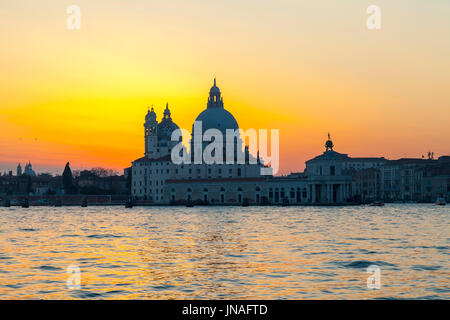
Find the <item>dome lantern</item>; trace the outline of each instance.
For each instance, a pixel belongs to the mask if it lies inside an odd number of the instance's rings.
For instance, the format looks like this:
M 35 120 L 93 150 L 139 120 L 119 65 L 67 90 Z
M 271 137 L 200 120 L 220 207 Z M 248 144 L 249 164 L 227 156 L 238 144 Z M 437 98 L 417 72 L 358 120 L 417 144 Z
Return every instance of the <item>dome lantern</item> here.
M 207 108 L 223 108 L 223 99 L 221 98 L 221 94 L 220 90 L 216 85 L 216 78 L 214 78 L 214 83 L 210 90 L 207 106 Z
M 228 129 L 236 130 L 239 129 L 238 123 L 232 114 L 224 108 L 223 101 L 220 90 L 216 84 L 216 80 L 214 77 L 214 83 L 210 90 L 208 99 L 207 108 L 201 112 L 198 116 L 195 121 L 202 122 L 202 133 L 209 129 L 219 129 L 225 136 L 227 128 Z M 194 134 L 195 129 L 193 124 L 192 134 Z
M 171 113 L 168 106 L 168 103 L 166 103 L 166 109 L 164 111 L 164 119 L 171 119 Z

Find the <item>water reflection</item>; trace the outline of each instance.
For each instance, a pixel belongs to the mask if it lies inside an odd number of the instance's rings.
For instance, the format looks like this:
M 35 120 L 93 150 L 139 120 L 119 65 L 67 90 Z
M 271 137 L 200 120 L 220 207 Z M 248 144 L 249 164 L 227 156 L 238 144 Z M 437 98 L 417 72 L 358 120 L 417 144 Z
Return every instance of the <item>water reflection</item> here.
M 0 294 L 2 299 L 14 298 L 27 299 L 111 299 L 216 299 L 225 298 L 248 299 L 295 299 L 450 298 L 449 247 L 449 208 L 429 205 L 415 205 L 400 204 L 377 207 L 225 207 L 164 207 L 127 209 L 118 207 L 59 208 L 35 207 L 29 209 L 0 208 Z M 381 268 L 382 286 L 380 290 L 368 290 L 366 268 L 374 263 Z M 81 268 L 81 290 L 68 290 L 66 284 L 69 274 L 65 271 L 70 264 Z

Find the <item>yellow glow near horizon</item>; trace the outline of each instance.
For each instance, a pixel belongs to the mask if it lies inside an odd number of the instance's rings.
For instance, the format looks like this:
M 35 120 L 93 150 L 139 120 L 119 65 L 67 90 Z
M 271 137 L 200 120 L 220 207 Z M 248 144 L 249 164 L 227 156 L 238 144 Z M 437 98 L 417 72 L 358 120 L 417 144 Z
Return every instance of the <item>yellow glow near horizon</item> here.
M 175 123 L 190 131 L 194 119 L 206 107 L 207 93 L 216 75 L 226 107 L 235 116 L 241 128 L 280 128 L 280 158 L 281 172 L 302 170 L 306 160 L 322 152 L 327 133 L 331 132 L 337 151 L 357 156 L 419 157 L 431 150 L 437 155 L 450 154 L 450 94 L 448 90 L 450 82 L 450 4 L 446 1 L 434 1 L 433 5 L 417 1 L 382 2 L 383 26 L 379 32 L 365 29 L 365 9 L 369 2 L 328 0 L 320 3 L 286 1 L 230 1 L 226 3 L 210 1 L 135 1 L 119 2 L 78 0 L 82 15 L 81 30 L 67 30 L 65 23 L 67 2 L 19 0 L 0 4 L 0 69 L 0 95 L 2 99 L 0 107 L 0 170 L 13 169 L 17 163 L 31 160 L 39 171 L 62 168 L 68 160 L 75 169 L 102 166 L 121 170 L 143 154 L 143 124 L 148 105 L 154 105 L 159 119 L 168 101 Z

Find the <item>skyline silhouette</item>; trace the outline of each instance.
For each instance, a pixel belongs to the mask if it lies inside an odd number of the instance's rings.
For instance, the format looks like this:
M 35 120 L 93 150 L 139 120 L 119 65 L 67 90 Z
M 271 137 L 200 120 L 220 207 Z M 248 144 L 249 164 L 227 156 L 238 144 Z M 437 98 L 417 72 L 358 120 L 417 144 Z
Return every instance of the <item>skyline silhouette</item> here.
M 0 125 L 3 133 L 0 137 L 0 171 L 14 169 L 18 162 L 31 161 L 38 168 L 52 172 L 70 160 L 75 168 L 105 167 L 121 170 L 141 154 L 142 117 L 152 104 L 159 115 L 168 101 L 179 127 L 188 128 L 206 102 L 206 89 L 215 75 L 226 97 L 224 104 L 239 120 L 242 129 L 255 128 L 280 129 L 280 172 L 302 171 L 306 160 L 316 155 L 327 132 L 332 131 L 337 150 L 356 156 L 383 156 L 387 158 L 420 157 L 431 150 L 437 155 L 450 154 L 449 136 L 450 98 L 448 87 L 450 80 L 450 20 L 450 4 L 446 1 L 433 1 L 433 7 L 417 2 L 406 7 L 401 3 L 382 3 L 383 19 L 382 30 L 372 31 L 365 27 L 367 4 L 329 0 L 313 4 L 260 1 L 256 7 L 249 1 L 230 1 L 225 4 L 176 1 L 172 3 L 132 1 L 125 3 L 78 1 L 82 16 L 81 30 L 68 30 L 65 23 L 67 16 L 65 5 L 46 0 L 34 4 L 20 0 L 1 4 L 0 25 L 8 34 L 0 38 L 2 75 L 0 79 L 1 104 Z

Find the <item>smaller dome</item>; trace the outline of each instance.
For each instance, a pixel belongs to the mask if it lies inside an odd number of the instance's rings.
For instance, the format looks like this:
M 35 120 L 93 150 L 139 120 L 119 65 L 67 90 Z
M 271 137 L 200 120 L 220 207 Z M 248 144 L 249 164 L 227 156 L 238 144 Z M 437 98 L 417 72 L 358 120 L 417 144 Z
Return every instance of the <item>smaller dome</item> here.
M 171 117 L 171 113 L 169 109 L 168 104 L 166 104 L 166 108 L 164 112 L 164 116 L 161 122 L 158 124 L 157 128 L 157 132 L 158 140 L 165 140 L 170 141 L 171 139 L 172 134 L 175 130 L 179 129 L 178 125 L 177 125 L 173 122 Z
M 170 141 L 171 139 L 172 134 L 175 130 L 179 129 L 178 125 L 177 125 L 170 119 L 165 119 L 160 123 L 158 124 L 157 128 L 157 132 L 158 140 L 165 140 Z
M 334 145 L 332 141 L 329 132 L 328 134 L 328 139 L 325 144 L 326 151 L 333 150 Z

